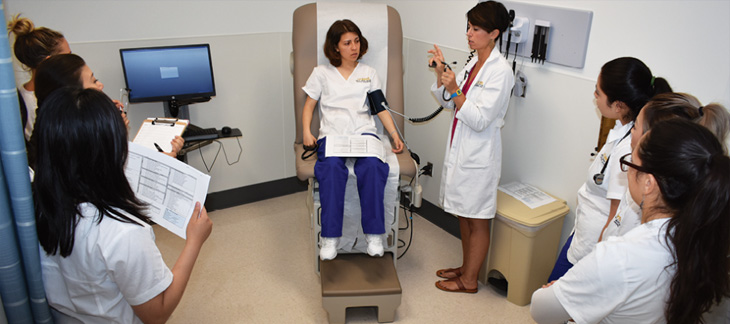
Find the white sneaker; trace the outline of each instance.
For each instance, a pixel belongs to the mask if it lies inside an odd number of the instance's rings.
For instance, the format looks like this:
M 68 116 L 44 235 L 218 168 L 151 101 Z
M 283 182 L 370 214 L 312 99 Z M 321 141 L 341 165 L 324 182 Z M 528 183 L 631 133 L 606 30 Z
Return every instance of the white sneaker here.
M 384 254 L 384 249 L 383 244 L 382 235 L 366 234 L 366 240 L 368 244 L 367 251 L 368 255 L 372 257 L 382 257 Z
M 337 255 L 337 246 L 340 238 L 334 237 L 321 237 L 320 255 L 320 259 L 324 261 L 334 259 Z

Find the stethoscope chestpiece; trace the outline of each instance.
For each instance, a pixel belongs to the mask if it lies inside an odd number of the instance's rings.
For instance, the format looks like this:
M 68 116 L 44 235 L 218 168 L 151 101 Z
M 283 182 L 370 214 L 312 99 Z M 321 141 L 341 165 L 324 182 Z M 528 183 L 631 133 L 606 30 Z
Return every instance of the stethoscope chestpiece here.
M 598 173 L 594 174 L 593 179 L 596 185 L 602 185 L 604 178 L 604 173 L 602 172 L 600 173 Z

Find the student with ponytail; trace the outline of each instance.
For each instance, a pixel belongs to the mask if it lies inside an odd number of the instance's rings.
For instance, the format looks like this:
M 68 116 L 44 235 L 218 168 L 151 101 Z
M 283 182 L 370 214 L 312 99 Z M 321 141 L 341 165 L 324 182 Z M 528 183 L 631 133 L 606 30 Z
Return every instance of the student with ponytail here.
M 727 257 L 730 241 L 730 159 L 725 153 L 724 145 L 706 128 L 688 120 L 674 118 L 657 124 L 639 140 L 633 153 L 620 158 L 621 170 L 627 173 L 631 197 L 642 209 L 641 225 L 623 236 L 599 243 L 596 248 L 553 284 L 538 290 L 532 295 L 531 315 L 539 323 L 561 323 L 571 318 L 578 323 L 702 323 L 704 315 L 714 306 L 730 295 L 730 261 Z
M 585 182 L 578 191 L 574 231 L 565 243 L 548 280 L 549 282 L 560 278 L 570 267 L 592 251 L 607 223 L 613 218 L 626 191 L 626 175 L 620 171 L 618 158 L 631 152 L 629 133 L 640 110 L 652 97 L 658 94 L 673 91 L 664 78 L 655 76 L 641 60 L 631 57 L 620 57 L 604 64 L 597 79 L 594 95 L 596 105 L 602 116 L 616 120 L 616 125 L 608 134 L 606 141 L 589 168 Z
M 697 98 L 689 94 L 681 93 L 666 93 L 655 96 L 647 103 L 638 115 L 634 127 L 631 131 L 631 141 L 633 147 L 638 142 L 640 137 L 656 124 L 669 119 L 678 118 L 693 121 L 708 128 L 718 139 L 722 144 L 727 136 L 730 125 L 730 113 L 721 105 L 713 103 L 703 107 Z M 602 235 L 602 241 L 606 240 L 611 236 L 620 236 L 639 226 L 641 217 L 638 205 L 634 204 L 627 190 L 627 194 L 623 196 L 616 215 L 606 226 Z

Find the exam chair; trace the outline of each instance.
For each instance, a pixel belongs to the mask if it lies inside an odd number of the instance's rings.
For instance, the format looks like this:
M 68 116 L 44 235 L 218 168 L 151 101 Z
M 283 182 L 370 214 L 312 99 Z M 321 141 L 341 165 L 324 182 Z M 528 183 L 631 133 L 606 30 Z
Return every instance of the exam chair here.
M 371 258 L 357 249 L 366 245 L 363 233 L 359 232 L 353 250 L 338 248 L 338 256 L 332 261 L 319 261 L 320 221 L 320 210 L 317 181 L 314 175 L 315 155 L 303 161 L 302 124 L 302 114 L 307 95 L 302 89 L 314 67 L 328 61 L 321 52 L 325 32 L 336 19 L 350 19 L 357 24 L 369 42 L 369 49 L 361 61 L 378 69 L 377 65 L 367 59 L 388 63 L 385 72 L 378 70 L 379 76 L 385 87 L 384 91 L 391 109 L 403 113 L 403 76 L 402 33 L 400 17 L 396 10 L 382 4 L 340 3 L 312 3 L 300 7 L 294 11 L 292 36 L 293 48 L 291 60 L 294 85 L 296 136 L 294 144 L 297 178 L 309 183 L 307 200 L 312 236 L 311 241 L 314 245 L 315 271 L 320 274 L 322 283 L 323 307 L 328 310 L 330 323 L 344 323 L 345 308 L 359 306 L 377 306 L 379 310 L 378 322 L 393 322 L 395 309 L 400 303 L 401 290 L 395 270 L 398 238 L 398 214 L 400 202 L 400 177 L 414 178 L 418 167 L 405 148 L 400 154 L 391 153 L 389 166 L 396 163 L 399 171 L 395 176 L 397 183 L 393 192 L 386 189 L 386 222 L 385 255 L 381 258 Z M 384 22 L 379 31 L 370 30 L 373 19 L 362 17 L 363 12 L 358 5 L 368 9 L 375 8 L 374 20 Z M 348 212 L 348 198 L 346 198 L 344 221 L 353 218 L 359 227 L 359 202 L 349 210 L 357 210 L 357 215 Z M 312 115 L 311 133 L 317 138 L 319 127 L 319 106 Z M 401 116 L 393 115 L 394 122 L 402 133 L 405 122 Z M 348 186 L 355 181 L 351 170 Z M 374 39 L 388 35 L 379 43 Z M 347 190 L 346 196 L 358 195 Z M 392 210 L 392 219 L 387 215 Z M 318 33 L 322 35 L 318 42 Z

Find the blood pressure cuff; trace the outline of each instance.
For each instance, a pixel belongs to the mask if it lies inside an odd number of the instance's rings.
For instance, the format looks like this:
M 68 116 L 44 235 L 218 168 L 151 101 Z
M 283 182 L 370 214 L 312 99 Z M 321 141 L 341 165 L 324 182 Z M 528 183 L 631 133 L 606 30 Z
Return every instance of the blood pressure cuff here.
M 376 115 L 380 112 L 385 110 L 384 106 L 388 106 L 388 104 L 382 90 L 378 89 L 371 92 L 369 92 L 367 96 L 370 109 L 370 115 Z

